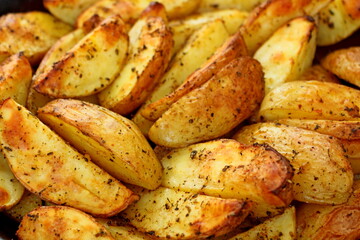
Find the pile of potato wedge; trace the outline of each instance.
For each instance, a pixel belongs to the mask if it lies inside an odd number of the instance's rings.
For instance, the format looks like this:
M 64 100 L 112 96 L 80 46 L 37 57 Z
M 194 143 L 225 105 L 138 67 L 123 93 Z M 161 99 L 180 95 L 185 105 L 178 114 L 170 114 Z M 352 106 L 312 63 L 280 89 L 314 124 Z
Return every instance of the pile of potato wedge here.
M 157 0 L 42 0 L 47 12 L 7 13 L 0 18 L 0 211 L 20 223 L 16 234 L 19 239 L 106 239 L 111 240 L 212 239 L 216 240 L 267 239 L 291 240 L 360 239 L 360 0 Z M 355 45 L 343 45 L 349 39 L 355 39 Z

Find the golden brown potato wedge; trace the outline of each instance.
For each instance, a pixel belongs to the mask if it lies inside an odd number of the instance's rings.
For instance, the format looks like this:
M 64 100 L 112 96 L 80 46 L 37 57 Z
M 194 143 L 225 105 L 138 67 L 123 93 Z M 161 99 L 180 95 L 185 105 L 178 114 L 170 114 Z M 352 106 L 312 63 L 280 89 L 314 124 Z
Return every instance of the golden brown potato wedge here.
M 319 81 L 328 82 L 339 83 L 339 81 L 337 77 L 329 71 L 328 71 L 320 65 L 314 65 L 309 68 L 305 70 L 305 72 L 296 80 L 315 80 Z
M 9 163 L 11 169 L 19 181 L 30 191 L 40 196 L 42 199 L 50 201 L 56 204 L 61 204 L 75 207 L 94 215 L 107 217 L 116 214 L 124 209 L 138 197 L 117 180 L 91 162 L 87 156 L 82 155 L 65 143 L 62 139 L 43 124 L 27 110 L 23 107 L 17 104 L 11 99 L 7 99 L 2 104 L 0 108 L 0 114 L 2 117 L 0 120 L 0 141 L 3 152 Z
M 44 72 L 38 75 L 33 86 L 37 91 L 45 95 L 58 98 L 67 97 L 80 97 L 92 95 L 100 91 L 110 84 L 116 77 L 121 69 L 127 53 L 128 37 L 124 29 L 124 23 L 117 14 L 107 19 L 91 32 L 83 38 L 73 47 L 58 61 L 51 65 L 51 67 Z
M 152 148 L 133 122 L 102 107 L 76 100 L 71 100 L 59 99 L 49 103 L 38 111 L 39 118 L 80 151 L 85 154 L 89 154 L 92 160 L 110 174 L 120 180 L 149 189 L 155 189 L 160 185 L 162 174 L 162 167 Z
M 8 58 L 4 61 L 0 63 L 0 99 L 3 100 L 7 98 L 11 97 L 17 102 L 22 105 L 25 105 L 28 94 L 32 76 L 32 69 L 30 64 L 26 57 L 21 53 L 12 56 Z
M 340 139 L 351 140 L 360 139 L 360 121 L 346 121 L 324 120 L 319 120 L 297 119 L 281 119 L 274 122 L 292 126 L 293 126 L 305 129 L 312 130 L 324 134 L 336 137 Z
M 183 84 L 170 94 L 149 105 L 140 112 L 146 118 L 153 121 L 157 120 L 165 111 L 169 109 L 172 104 L 191 91 L 199 87 L 215 75 L 219 71 L 233 60 L 241 56 L 247 56 L 247 51 L 246 46 L 240 33 L 238 31 L 224 43 L 214 54 L 211 58 L 207 61 L 197 70 L 190 75 Z
M 31 193 L 27 191 L 25 191 L 20 201 L 14 206 L 10 209 L 5 211 L 6 215 L 10 216 L 13 219 L 19 222 L 21 222 L 22 218 L 28 213 L 33 210 L 41 206 L 43 206 L 43 202 L 41 198 L 36 195 Z
M 349 157 L 348 159 L 351 165 L 353 173 L 355 174 L 353 175 L 357 175 L 360 174 L 360 158 L 351 158 Z
M 293 172 L 288 160 L 273 149 L 258 145 L 245 145 L 233 140 L 227 139 L 222 139 L 189 146 L 185 148 L 177 149 L 172 151 L 161 160 L 164 168 L 164 173 L 162 182 L 162 186 L 193 192 L 202 193 L 212 196 L 219 196 L 225 198 L 233 198 L 241 200 L 249 200 L 255 203 L 252 212 L 252 217 L 265 217 L 277 214 L 293 200 L 291 179 Z
M 324 68 L 338 76 L 340 78 L 344 80 L 357 86 L 360 86 L 360 81 L 359 77 L 360 73 L 360 46 L 358 47 L 353 47 L 345 49 L 341 49 L 333 52 L 329 54 L 324 58 L 322 59 L 321 63 Z
M 285 82 L 296 80 L 302 75 L 305 70 L 311 66 L 315 55 L 317 30 L 316 25 L 313 19 L 308 17 L 299 17 L 291 20 L 281 27 L 255 52 L 254 57 L 256 59 L 261 63 L 264 72 L 265 86 L 265 94 Z
M 16 179 L 2 153 L 0 153 L 0 211 L 6 210 L 11 208 L 18 203 L 21 199 L 24 192 L 24 188 L 22 184 Z
M 266 1 L 254 9 L 252 11 L 247 19 L 241 27 L 241 31 L 249 51 L 251 55 L 280 27 L 293 18 L 306 15 L 315 16 L 320 10 L 331 2 L 331 0 L 315 0 L 311 1 L 307 0 L 273 0 L 271 1 Z
M 181 98 L 170 107 L 152 126 L 149 131 L 149 138 L 158 145 L 169 147 L 182 147 L 194 143 L 212 139 L 219 137 L 227 133 L 248 117 L 252 115 L 262 101 L 264 90 L 263 74 L 261 69 L 261 65 L 255 60 L 249 57 L 242 57 L 233 60 L 218 72 L 208 81 L 200 87 L 190 92 Z
M 45 206 L 36 209 L 25 215 L 22 221 L 16 234 L 20 240 L 28 240 L 32 239 L 43 240 L 51 240 L 60 239 L 64 240 L 81 239 L 115 240 L 114 239 L 104 226 L 99 223 L 91 216 L 83 212 L 73 208 L 62 206 Z
M 124 218 L 139 230 L 150 234 L 156 237 L 160 237 L 172 239 L 186 239 L 203 238 L 225 234 L 240 225 L 248 214 L 251 208 L 251 203 L 234 199 L 224 199 L 175 190 L 161 187 L 153 191 L 143 190 L 134 191 L 141 196 L 139 201 L 129 206 L 120 216 Z
M 58 18 L 67 23 L 73 25 L 75 24 L 76 19 L 80 13 L 98 1 L 99 0 L 43 0 L 43 3 L 45 7 L 49 10 L 49 12 Z
M 297 224 L 298 240 L 318 240 L 333 239 L 352 240 L 359 239 L 360 235 L 360 181 L 354 181 L 354 191 L 347 203 L 335 206 L 331 205 L 303 204 L 299 206 L 297 213 Z
M 112 219 L 96 219 L 97 221 L 98 222 L 105 226 L 105 227 L 111 234 L 116 240 L 144 240 L 157 239 L 159 238 L 155 238 L 148 234 L 143 233 L 139 231 L 135 228 L 131 226 L 120 224 L 116 220 Z
M 334 0 L 327 6 L 321 10 L 318 14 L 318 24 L 319 32 L 317 40 L 317 44 L 320 46 L 326 46 L 334 44 L 346 38 L 360 28 L 360 15 L 359 0 Z
M 238 9 L 244 11 L 250 11 L 255 7 L 262 2 L 264 2 L 264 0 L 202 0 L 200 5 L 197 11 L 200 12 L 210 12 L 221 9 Z
M 174 44 L 173 53 L 177 53 L 187 41 L 188 38 L 198 29 L 206 23 L 213 21 L 216 19 L 221 19 L 224 23 L 226 28 L 230 35 L 234 34 L 247 17 L 248 13 L 244 11 L 240 11 L 235 9 L 225 9 L 227 10 L 222 10 L 192 15 L 182 19 L 169 22 L 169 25 L 173 33 Z
M 172 35 L 164 20 L 159 17 L 149 17 L 140 18 L 129 32 L 130 43 L 129 50 L 129 55 L 126 63 L 119 76 L 115 79 L 113 83 L 98 95 L 100 104 L 105 107 L 120 114 L 125 115 L 131 113 L 143 103 L 154 88 L 163 74 L 170 60 L 170 56 L 172 45 Z
M 157 85 L 141 108 L 137 112 L 133 118 L 133 120 L 139 127 L 146 136 L 153 122 L 146 119 L 141 115 L 141 111 L 148 105 L 164 97 L 174 91 L 177 87 L 181 85 L 189 75 L 203 64 L 223 43 L 229 36 L 229 35 L 222 21 L 220 20 L 215 20 L 205 24 L 200 29 L 196 30 L 183 48 L 177 53 L 167 71 L 162 77 Z M 206 45 L 206 48 L 202 47 Z
M 296 222 L 295 207 L 291 207 L 287 209 L 280 215 L 273 217 L 243 233 L 241 233 L 229 239 L 230 240 L 256 240 L 263 239 L 292 240 L 296 240 Z
M 261 105 L 258 115 L 258 119 L 264 121 L 270 121 L 282 119 L 316 119 L 346 121 L 358 121 L 360 118 L 360 91 L 340 84 L 316 81 L 295 81 L 291 82 L 288 82 L 276 88 L 268 94 L 265 97 Z
M 47 13 L 41 12 L 28 12 L 26 13 L 11 13 L 0 17 L 0 62 L 6 58 L 19 52 L 23 52 L 24 56 L 28 58 L 29 62 L 33 65 L 38 64 L 46 52 L 58 39 L 72 30 L 72 27 L 64 23 Z
M 307 130 L 275 123 L 261 123 L 244 127 L 239 132 L 235 134 L 233 138 L 240 142 L 247 144 L 252 144 L 256 143 L 263 144 L 268 144 L 288 159 L 295 170 L 293 178 L 294 199 L 305 202 L 324 204 L 338 204 L 346 202 L 352 191 L 353 177 L 353 172 L 341 144 L 336 138 Z

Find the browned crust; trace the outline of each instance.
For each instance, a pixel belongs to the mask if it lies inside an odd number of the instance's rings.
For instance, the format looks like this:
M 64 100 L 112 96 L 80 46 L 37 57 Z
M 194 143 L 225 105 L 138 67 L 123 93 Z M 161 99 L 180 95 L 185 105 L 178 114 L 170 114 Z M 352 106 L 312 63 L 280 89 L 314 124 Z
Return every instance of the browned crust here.
M 360 1 L 356 0 L 342 0 L 342 2 L 346 11 L 351 18 L 355 20 L 358 19 L 360 19 Z

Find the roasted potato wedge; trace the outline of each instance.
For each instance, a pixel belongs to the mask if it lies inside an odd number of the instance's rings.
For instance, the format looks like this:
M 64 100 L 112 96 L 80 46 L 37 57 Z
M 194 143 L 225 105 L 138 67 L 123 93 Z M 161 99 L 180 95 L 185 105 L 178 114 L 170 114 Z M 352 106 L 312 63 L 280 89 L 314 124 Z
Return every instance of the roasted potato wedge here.
M 11 13 L 0 17 L 0 62 L 6 58 L 19 52 L 22 52 L 32 65 L 38 64 L 46 52 L 58 39 L 72 30 L 72 27 L 64 23 L 47 13 L 41 12 L 29 12 L 25 13 Z
M 102 107 L 76 100 L 63 100 L 59 99 L 49 103 L 38 111 L 38 117 L 84 154 L 89 154 L 92 160 L 110 174 L 120 180 L 149 189 L 155 189 L 160 185 L 162 174 L 162 167 L 152 148 L 133 122 Z
M 258 115 L 258 119 L 262 121 L 270 121 L 282 119 L 316 119 L 346 121 L 358 121 L 360 118 L 360 91 L 344 85 L 329 82 L 311 81 L 294 81 L 292 82 L 288 82 L 276 88 L 268 94 L 265 97 L 261 105 Z
M 257 146 L 245 145 L 233 140 L 227 139 L 223 139 L 192 145 L 185 148 L 177 149 L 172 151 L 161 159 L 164 169 L 164 173 L 162 182 L 162 186 L 214 196 L 219 196 L 225 198 L 233 198 L 241 200 L 249 200 L 254 202 L 253 213 L 253 217 L 264 217 L 277 214 L 293 200 L 291 179 L 293 172 L 288 160 L 273 149 L 258 145 Z
M 172 61 L 166 73 L 163 75 L 158 84 L 143 105 L 137 112 L 133 118 L 133 120 L 139 127 L 146 136 L 153 122 L 146 119 L 141 115 L 141 111 L 148 105 L 164 97 L 172 92 L 183 83 L 188 76 L 205 62 L 210 57 L 211 57 L 218 47 L 220 47 L 229 36 L 229 35 L 222 21 L 220 20 L 215 20 L 205 24 L 200 29 L 196 30 L 186 44 L 176 55 Z M 206 48 L 202 47 L 206 45 Z
M 318 34 L 317 43 L 320 46 L 326 46 L 334 44 L 346 38 L 360 28 L 360 11 L 359 4 L 358 0 L 333 0 L 330 4 L 321 10 L 318 14 L 318 26 L 319 30 Z
M 153 235 L 151 236 L 173 239 L 184 239 L 205 238 L 211 236 L 218 236 L 226 233 L 237 227 L 243 221 L 250 211 L 251 207 L 251 203 L 234 199 L 224 199 L 175 190 L 161 187 L 153 191 L 143 190 L 134 191 L 141 196 L 139 201 L 129 206 L 120 216 L 141 231 Z
M 20 201 L 14 206 L 10 209 L 5 211 L 6 215 L 10 216 L 13 219 L 19 222 L 21 222 L 22 218 L 28 213 L 33 210 L 41 206 L 43 206 L 43 202 L 41 198 L 36 195 L 31 193 L 27 191 L 25 191 Z
M 131 113 L 143 103 L 159 81 L 165 70 L 170 60 L 170 56 L 172 45 L 172 35 L 164 20 L 159 17 L 150 17 L 140 18 L 129 32 L 130 43 L 129 56 L 126 63 L 119 76 L 115 79 L 113 83 L 98 95 L 99 101 L 101 105 L 118 113 L 124 115 Z
M 248 13 L 244 11 L 240 11 L 235 9 L 225 9 L 227 10 L 222 10 L 192 15 L 182 19 L 169 22 L 169 25 L 173 33 L 174 44 L 173 53 L 177 53 L 187 41 L 188 38 L 198 29 L 205 24 L 212 21 L 216 19 L 221 19 L 224 23 L 226 28 L 230 35 L 234 34 L 238 29 L 247 17 Z
M 339 83 L 339 79 L 333 74 L 329 71 L 328 71 L 320 65 L 318 64 L 316 65 L 314 65 L 306 69 L 305 72 L 296 80 L 315 80 L 319 81 L 328 82 Z
M 178 87 L 175 91 L 163 98 L 162 98 L 155 102 L 150 104 L 140 112 L 146 118 L 153 121 L 157 120 L 170 106 L 182 97 L 191 91 L 199 87 L 215 75 L 219 71 L 233 60 L 241 56 L 247 56 L 247 51 L 246 46 L 240 33 L 238 31 L 224 43 L 214 54 L 211 58 L 207 61 L 197 70 L 190 75 L 182 85 Z
M 32 69 L 30 64 L 26 57 L 21 53 L 12 56 L 8 58 L 4 61 L 0 63 L 0 99 L 3 100 L 7 98 L 11 97 L 17 102 L 22 105 L 25 105 L 28 94 L 32 76 Z
M 353 177 L 353 172 L 340 142 L 335 138 L 330 136 L 307 130 L 275 123 L 261 123 L 244 127 L 239 132 L 235 134 L 233 138 L 242 143 L 249 144 L 268 144 L 288 159 L 295 170 L 292 180 L 295 183 L 293 187 L 295 200 L 311 203 L 328 204 L 340 204 L 346 202 L 352 191 Z
M 298 17 L 288 22 L 277 30 L 254 54 L 254 58 L 260 62 L 263 68 L 265 83 L 265 94 L 285 82 L 296 80 L 302 75 L 305 70 L 311 66 L 315 55 L 317 30 L 314 20 L 308 17 Z
M 244 11 L 250 11 L 255 7 L 262 2 L 264 2 L 264 0 L 202 0 L 200 5 L 197 11 L 200 12 L 210 12 L 215 11 L 221 9 L 238 9 Z
M 354 184 L 354 191 L 347 203 L 335 206 L 331 205 L 303 204 L 297 209 L 297 224 L 298 240 L 310 240 L 341 239 L 352 240 L 359 239 L 360 235 L 360 182 L 356 181 Z
M 255 60 L 249 57 L 240 57 L 232 61 L 215 74 L 212 78 L 200 87 L 190 92 L 181 98 L 170 107 L 152 126 L 149 131 L 149 138 L 158 145 L 169 147 L 182 147 L 194 143 L 213 139 L 221 136 L 227 133 L 244 120 L 252 115 L 261 103 L 264 93 L 263 73 L 261 69 L 261 65 Z
M 78 15 L 93 4 L 97 2 L 99 0 L 43 0 L 43 3 L 46 8 L 55 16 L 65 22 L 69 24 L 74 25 Z
M 22 184 L 16 179 L 2 153 L 0 153 L 0 211 L 6 210 L 9 209 L 18 203 L 21 199 L 24 192 L 24 188 Z
M 312 130 L 324 134 L 336 137 L 340 139 L 351 140 L 360 139 L 360 121 L 346 121 L 324 120 L 319 120 L 297 119 L 281 119 L 274 122 L 292 126 L 293 126 L 305 129 Z
M 100 91 L 110 84 L 116 77 L 120 71 L 127 54 L 128 42 L 128 37 L 125 31 L 124 23 L 118 15 L 114 15 L 106 20 L 83 38 L 73 47 L 58 61 L 51 65 L 51 67 L 44 72 L 38 75 L 34 82 L 33 87 L 37 91 L 47 96 L 56 98 L 71 97 L 80 97 L 92 95 Z
M 248 48 L 250 55 L 254 54 L 257 49 L 281 26 L 293 18 L 303 16 L 305 15 L 314 16 L 323 8 L 331 2 L 331 0 L 315 0 L 311 1 L 307 0 L 274 0 L 270 1 L 266 1 L 254 9 L 252 11 L 247 19 L 241 27 L 241 32 L 244 38 L 244 40 Z
M 263 223 L 258 225 L 243 233 L 241 233 L 229 239 L 230 240 L 256 240 L 263 239 L 292 240 L 296 240 L 296 222 L 295 207 L 290 207 L 284 211 L 281 215 L 276 216 L 267 220 Z
M 91 216 L 83 212 L 73 208 L 62 206 L 45 206 L 36 209 L 25 215 L 16 234 L 20 240 L 28 240 L 32 239 L 43 240 L 51 240 L 60 239 L 64 240 L 79 239 L 89 239 L 110 240 L 114 240 L 114 239 L 104 226 L 99 223 Z
M 153 238 L 151 235 L 143 233 L 139 231 L 135 228 L 131 226 L 120 224 L 116 220 L 112 219 L 96 219 L 97 221 L 98 222 L 105 226 L 105 227 L 111 234 L 116 240 L 140 240 L 159 239 L 157 238 Z
M 105 217 L 114 215 L 126 208 L 130 203 L 137 199 L 137 196 L 124 186 L 117 180 L 91 162 L 87 156 L 82 155 L 65 143 L 62 139 L 43 124 L 27 110 L 23 107 L 17 104 L 11 99 L 7 99 L 1 104 L 0 111 L 1 118 L 0 121 L 0 141 L 3 152 L 9 163 L 11 169 L 16 177 L 29 191 L 38 195 L 43 199 L 58 204 L 72 206 L 97 216 L 101 216 Z
M 360 85 L 360 81 L 359 77 L 360 73 L 360 46 L 356 47 L 352 47 L 347 49 L 341 49 L 333 52 L 329 54 L 324 58 L 322 59 L 321 63 L 323 67 L 336 75 L 340 78 L 359 87 Z M 359 17 L 360 19 L 360 12 Z

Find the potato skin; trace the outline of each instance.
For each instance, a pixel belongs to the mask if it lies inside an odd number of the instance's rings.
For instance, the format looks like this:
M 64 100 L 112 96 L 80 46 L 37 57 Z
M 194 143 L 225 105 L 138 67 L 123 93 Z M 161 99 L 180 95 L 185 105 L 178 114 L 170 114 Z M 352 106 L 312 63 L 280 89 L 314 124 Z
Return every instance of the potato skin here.
M 299 201 L 322 204 L 340 204 L 346 202 L 352 191 L 353 177 L 353 173 L 350 164 L 347 159 L 343 148 L 339 140 L 331 136 L 325 135 L 307 130 L 275 123 L 260 123 L 244 127 L 232 137 L 238 141 L 247 144 L 252 144 L 256 143 L 263 144 L 268 144 L 288 159 L 295 170 L 292 180 L 294 183 L 294 199 Z
M 32 239 L 43 240 L 70 239 L 89 239 L 110 240 L 114 240 L 114 239 L 104 226 L 99 223 L 91 216 L 85 213 L 73 208 L 62 206 L 44 206 L 36 209 L 25 215 L 16 233 L 20 240 L 28 240 Z
M 324 57 L 321 61 L 321 65 L 326 69 L 336 75 L 340 78 L 357 86 L 360 86 L 360 82 L 359 78 L 360 72 L 360 47 L 352 47 L 350 48 L 337 50 L 331 53 Z
M 149 131 L 149 138 L 158 145 L 169 147 L 180 147 L 202 141 L 213 139 L 219 137 L 228 132 L 252 114 L 258 107 L 264 95 L 264 90 L 263 73 L 261 69 L 261 65 L 255 60 L 249 57 L 243 57 L 233 60 L 212 77 L 208 82 L 184 96 L 172 105 L 154 124 Z

